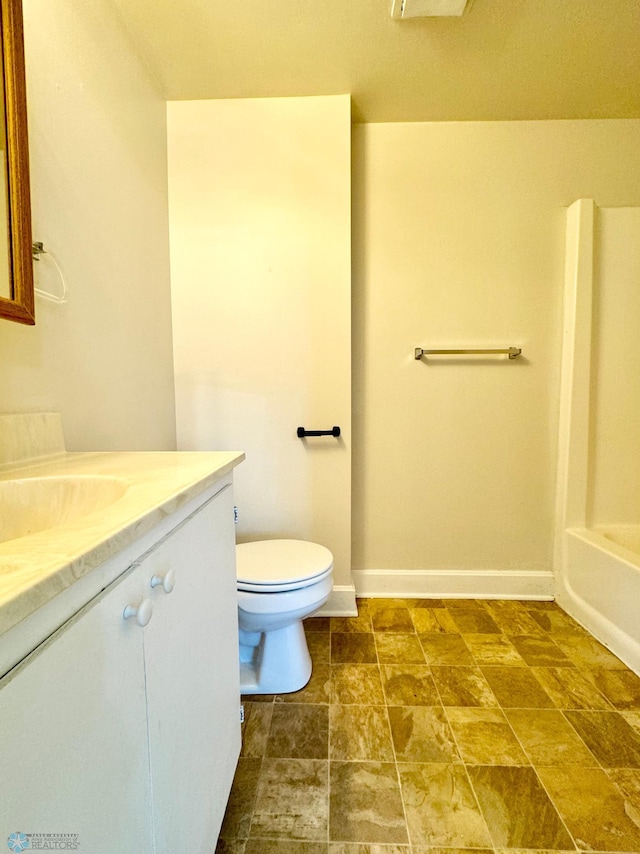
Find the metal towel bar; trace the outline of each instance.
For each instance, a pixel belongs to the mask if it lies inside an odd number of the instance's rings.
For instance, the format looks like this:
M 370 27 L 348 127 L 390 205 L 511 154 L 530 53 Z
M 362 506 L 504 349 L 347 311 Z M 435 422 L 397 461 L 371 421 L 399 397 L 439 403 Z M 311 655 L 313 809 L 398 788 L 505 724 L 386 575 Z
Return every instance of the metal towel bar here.
M 474 355 L 478 354 L 493 355 L 499 354 L 508 355 L 510 361 L 518 357 L 522 352 L 521 348 L 511 347 L 499 349 L 431 349 L 415 348 L 415 359 L 418 360 L 423 356 L 428 355 Z

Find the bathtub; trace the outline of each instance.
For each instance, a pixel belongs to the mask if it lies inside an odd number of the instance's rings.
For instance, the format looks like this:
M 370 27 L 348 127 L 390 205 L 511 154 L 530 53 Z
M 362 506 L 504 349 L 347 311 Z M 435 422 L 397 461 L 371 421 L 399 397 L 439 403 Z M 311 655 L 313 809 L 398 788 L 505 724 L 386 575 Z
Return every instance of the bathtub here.
M 601 535 L 606 539 L 622 547 L 626 550 L 634 553 L 637 561 L 640 561 L 640 525 L 635 525 L 623 524 L 621 525 L 597 526 L 593 529 L 597 534 Z
M 640 525 L 609 525 L 593 528 L 570 528 L 565 531 L 563 568 L 559 578 L 556 596 L 558 603 L 640 676 Z

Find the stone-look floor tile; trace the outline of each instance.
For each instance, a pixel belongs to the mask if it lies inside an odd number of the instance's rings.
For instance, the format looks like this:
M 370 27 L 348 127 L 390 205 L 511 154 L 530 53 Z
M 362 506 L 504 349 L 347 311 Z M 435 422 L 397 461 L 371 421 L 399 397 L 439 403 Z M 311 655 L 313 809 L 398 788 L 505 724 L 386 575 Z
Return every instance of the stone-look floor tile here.
M 387 707 L 397 762 L 449 763 L 461 761 L 452 732 L 442 707 L 406 706 Z
M 623 670 L 597 669 L 585 674 L 616 709 L 629 711 L 634 710 L 640 710 L 640 678 L 630 670 Z
M 494 707 L 499 704 L 480 668 L 463 666 L 432 666 L 431 671 L 442 702 L 444 706 L 481 707 Z
M 230 795 L 220 833 L 220 837 L 227 840 L 246 839 L 249 835 L 250 828 L 260 776 L 262 760 L 255 758 L 249 758 L 241 757 L 238 762 Z
M 428 663 L 434 665 L 473 665 L 475 662 L 462 637 L 458 634 L 419 634 L 419 639 Z
M 363 844 L 355 843 L 337 843 L 333 842 L 329 844 L 328 854 L 415 854 L 415 849 L 411 849 L 408 845 Z
M 475 848 L 471 849 L 467 848 L 435 847 L 414 846 L 412 850 L 412 854 L 495 854 L 494 848 Z M 535 852 L 535 854 L 545 854 L 545 852 Z M 553 854 L 558 854 L 557 852 L 553 852 Z
M 386 707 L 382 706 L 371 706 L 359 705 L 355 706 L 333 705 L 329 707 L 330 715 L 330 749 L 329 756 L 331 760 L 357 761 L 361 760 L 394 761 L 394 754 Z
M 553 702 L 537 680 L 529 667 L 517 667 L 483 666 L 482 672 L 498 700 L 499 704 L 505 708 L 548 708 L 553 707 Z
M 494 850 L 494 854 L 575 854 L 577 849 L 575 848 L 568 849 L 564 851 L 560 851 L 555 849 L 520 849 L 522 848 L 514 849 L 508 849 L 498 848 Z M 465 854 L 471 854 L 469 851 Z M 475 852 L 471 853 L 475 854 Z
M 607 773 L 610 779 L 615 783 L 622 794 L 631 805 L 640 818 L 640 770 L 632 769 L 608 769 Z
M 330 632 L 330 618 L 326 617 L 312 616 L 314 617 L 306 618 L 303 622 L 305 633 L 312 632 Z
M 410 614 L 409 609 L 405 607 L 385 607 L 387 608 L 374 609 L 371 613 L 371 620 L 374 632 L 410 633 L 414 632 L 414 626 Z
M 477 665 L 507 665 L 524 666 L 525 662 L 510 640 L 505 635 L 483 634 L 464 634 L 463 639 Z
M 464 763 L 486 765 L 528 765 L 529 761 L 526 756 L 502 710 L 498 709 L 458 708 L 446 708 L 446 714 Z
M 329 632 L 311 632 L 306 635 L 307 644 L 312 661 L 315 665 L 322 662 L 326 663 L 330 663 L 330 652 L 331 636 Z
M 336 617 L 330 618 L 331 632 L 354 632 L 358 633 L 363 632 L 372 632 L 371 618 L 368 609 L 363 611 L 356 617 Z
M 412 844 L 447 847 L 478 848 L 492 843 L 463 766 L 454 765 L 407 763 L 398 765 L 409 832 Z
M 563 713 L 595 757 L 606 768 L 640 768 L 640 736 L 620 713 L 613 711 L 576 711 L 568 710 Z
M 260 776 L 249 837 L 315 841 L 326 841 L 329 816 L 328 761 L 305 759 L 264 759 Z
M 573 768 L 569 769 L 553 768 L 540 768 L 538 772 L 541 779 L 578 846 L 580 850 L 627 852 L 640 852 L 640 821 L 638 815 L 604 771 L 596 769 Z
M 215 854 L 246 854 L 245 845 L 246 847 L 246 840 L 228 840 L 219 838 L 216 845 Z
M 555 600 L 523 600 L 522 605 L 528 610 L 541 610 L 558 611 L 562 610 Z
M 589 669 L 603 668 L 612 669 L 626 669 L 624 663 L 608 650 L 594 638 L 586 634 L 575 634 L 555 635 L 556 642 L 569 658 L 579 667 Z
M 379 668 L 377 664 L 343 664 L 331 666 L 331 703 L 346 704 L 380 705 L 385 703 Z
M 283 704 L 276 704 L 273 709 L 273 714 L 266 749 L 266 756 L 273 758 L 317 759 L 328 759 L 329 707 L 325 705 Z
M 513 729 L 528 755 L 535 766 L 570 766 L 597 767 L 598 763 L 592 754 L 560 711 L 548 709 L 507 709 L 505 713 Z
M 331 761 L 330 766 L 330 816 L 329 841 L 371 843 L 409 843 L 395 763 L 363 762 L 341 762 Z
M 426 660 L 417 635 L 411 634 L 378 633 L 374 634 L 379 663 L 418 664 L 425 664 Z
M 449 611 L 445 608 L 411 608 L 410 615 L 416 632 L 422 634 L 450 633 L 457 634 L 458 629 Z
M 624 718 L 635 731 L 640 735 L 640 712 L 622 712 Z
M 413 606 L 413 600 L 409 600 L 400 598 L 370 598 L 366 600 L 370 613 L 372 614 L 376 611 L 384 610 L 390 608 L 408 608 Z
M 534 672 L 535 676 L 552 699 L 557 708 L 564 709 L 582 709 L 605 710 L 611 708 L 610 704 L 587 678 L 584 671 L 565 667 L 559 668 L 535 667 Z
M 503 632 L 509 635 L 533 635 L 537 634 L 544 636 L 544 630 L 533 618 L 532 614 L 525 610 L 521 610 L 515 611 L 511 610 L 499 611 L 492 610 L 493 619 Z
M 483 600 L 489 612 L 493 614 L 500 613 L 509 613 L 524 612 L 531 603 L 524 601 L 512 599 L 488 599 Z
M 529 667 L 535 666 L 544 667 L 575 667 L 575 665 L 564 653 L 550 637 L 538 635 L 519 635 L 508 637 Z
M 442 599 L 443 605 L 452 611 L 473 610 L 487 610 L 487 600 L 456 598 L 451 599 Z
M 452 610 L 451 615 L 460 632 L 465 633 L 488 634 L 500 634 L 501 630 L 490 614 L 486 609 L 477 609 L 472 610 Z
M 410 845 L 400 801 L 396 801 L 396 823 L 390 833 L 369 809 L 381 799 L 360 781 L 350 793 L 351 805 L 341 803 L 341 795 L 332 792 L 337 820 L 329 815 L 329 768 L 344 768 L 337 777 L 351 780 L 383 768 L 392 803 L 399 790 L 394 768 L 452 769 L 454 778 L 495 770 L 538 773 L 558 809 L 562 799 L 575 828 L 584 830 L 585 839 L 575 836 L 580 850 L 640 852 L 640 679 L 552 602 L 405 599 L 358 601 L 358 618 L 311 618 L 304 623 L 314 666 L 311 682 L 298 692 L 276 696 L 244 696 L 243 748 L 216 852 L 220 854 L 488 854 L 575 854 L 575 843 L 532 846 L 502 843 L 453 841 L 436 821 L 435 832 L 445 836 L 417 836 Z M 277 716 L 272 750 L 296 751 L 315 727 L 312 721 L 291 727 L 284 709 L 321 708 L 329 719 L 331 704 L 350 707 L 335 712 L 335 732 L 340 734 L 346 755 L 376 756 L 376 735 L 385 715 L 388 738 L 390 716 L 395 714 L 396 738 L 406 752 L 397 754 L 398 766 L 385 751 L 381 759 L 327 760 L 331 739 L 327 731 L 327 751 L 318 759 L 269 757 L 270 717 Z M 449 778 L 448 788 L 435 786 L 435 802 L 428 792 L 422 810 L 436 810 L 438 797 L 444 804 L 456 789 Z M 479 695 L 491 697 L 490 706 L 478 705 L 477 687 L 467 678 L 470 672 L 486 677 Z M 430 643 L 433 663 L 415 639 L 449 635 L 451 640 Z M 532 666 L 528 668 L 510 638 L 528 635 L 527 641 L 516 641 Z M 494 791 L 491 802 L 503 820 L 509 818 Z M 362 723 L 370 706 L 379 706 L 372 725 Z M 338 827 L 342 819 L 349 832 L 329 836 L 329 826 Z M 525 817 L 522 825 L 544 825 L 545 819 Z M 456 822 L 456 795 L 445 821 Z M 446 701 L 475 703 L 471 706 L 442 706 L 442 693 Z M 478 632 L 460 632 L 461 625 L 484 625 Z M 574 666 L 556 658 L 553 641 Z M 502 631 L 483 633 L 488 624 L 485 615 Z M 393 618 L 401 620 L 408 630 L 394 630 Z M 424 815 L 415 814 L 413 821 L 427 825 Z M 371 614 L 375 612 L 379 630 L 374 634 Z M 361 641 L 343 640 L 348 635 L 363 636 Z M 355 826 L 369 828 L 364 839 Z M 331 667 L 331 635 L 336 636 Z M 430 675 L 439 671 L 441 685 Z
M 289 840 L 273 839 L 251 839 L 247 841 L 243 854 L 328 854 L 328 843 L 324 842 L 306 842 L 298 840 L 293 841 Z
M 411 854 L 415 854 L 415 849 L 411 849 L 409 845 L 391 844 L 392 845 L 378 844 L 340 843 L 333 842 L 329 844 L 329 850 L 328 854 Z
M 529 767 L 468 766 L 468 771 L 474 790 L 495 845 L 508 848 L 528 848 L 573 849 L 573 842 L 554 806 L 533 769 Z
M 373 633 L 337 633 L 331 633 L 331 664 L 350 663 L 362 663 L 377 664 L 377 656 Z
M 314 662 L 311 677 L 307 685 L 298 691 L 285 694 L 277 695 L 275 699 L 275 703 L 291 703 L 328 704 L 330 700 L 330 689 L 331 665 L 327 662 L 322 661 L 320 662 Z
M 408 608 L 436 608 L 441 609 L 446 607 L 443 599 L 439 598 L 421 598 L 417 599 L 407 599 L 406 602 Z
M 558 634 L 576 633 L 584 636 L 586 633 L 582 626 L 567 614 L 560 610 L 541 610 L 537 611 L 531 611 L 531 616 L 547 633 Z
M 380 665 L 384 693 L 387 705 L 426 706 L 440 705 L 440 699 L 429 668 L 425 665 Z
M 275 699 L 275 695 L 271 694 L 270 695 L 252 694 L 247 694 L 242 697 L 243 702 L 252 702 L 269 703 L 273 703 Z
M 260 758 L 264 757 L 273 711 L 273 704 L 265 704 L 250 702 L 244 702 L 244 722 L 242 726 L 242 739 L 241 756 Z

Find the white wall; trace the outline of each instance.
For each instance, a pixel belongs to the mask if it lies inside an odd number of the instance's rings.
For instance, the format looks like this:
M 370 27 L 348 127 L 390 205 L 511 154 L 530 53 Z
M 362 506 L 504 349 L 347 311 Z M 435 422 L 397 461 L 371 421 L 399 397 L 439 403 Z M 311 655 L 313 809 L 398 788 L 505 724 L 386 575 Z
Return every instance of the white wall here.
M 588 512 L 590 524 L 640 524 L 640 208 L 603 208 L 597 211 L 595 233 L 594 296 L 592 370 L 591 477 Z
M 551 570 L 566 207 L 579 197 L 594 197 L 598 205 L 631 205 L 640 203 L 640 121 L 611 121 L 406 124 L 365 125 L 354 128 L 354 225 L 353 334 L 354 396 L 353 567 L 358 570 Z M 524 348 L 519 360 L 415 362 L 413 347 L 511 346 Z
M 0 320 L 0 412 L 50 410 L 61 411 L 68 449 L 169 449 L 175 446 L 168 253 L 165 105 L 133 50 L 108 0 L 79 3 L 72 0 L 24 0 L 24 7 L 34 240 L 39 240 L 56 255 L 69 284 L 70 303 L 59 307 L 37 299 L 35 328 Z M 36 263 L 36 277 L 41 286 L 53 289 L 58 284 L 49 258 Z

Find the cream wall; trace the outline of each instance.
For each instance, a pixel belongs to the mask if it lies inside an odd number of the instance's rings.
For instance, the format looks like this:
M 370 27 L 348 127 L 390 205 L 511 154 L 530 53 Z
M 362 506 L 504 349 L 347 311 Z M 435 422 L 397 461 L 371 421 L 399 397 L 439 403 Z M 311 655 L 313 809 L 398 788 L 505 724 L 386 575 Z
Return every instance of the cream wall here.
M 165 104 L 139 61 L 108 0 L 79 3 L 74 0 L 23 0 L 25 27 L 34 241 L 39 240 L 54 253 L 69 283 L 69 304 L 58 306 L 37 299 L 35 328 L 0 320 L 0 412 L 51 410 L 61 411 L 68 449 L 169 449 L 175 446 L 168 249 Z M 49 258 L 35 264 L 37 279 L 43 287 L 54 288 L 58 283 Z
M 398 124 L 365 125 L 354 128 L 353 414 L 354 418 L 353 506 L 353 565 L 355 570 L 469 570 L 546 573 L 551 570 L 566 209 L 576 198 L 593 196 L 599 205 L 631 205 L 640 203 L 640 120 L 619 121 Z M 414 361 L 413 347 L 497 347 L 522 346 L 521 359 Z M 429 586 L 428 573 L 419 583 Z
M 172 102 L 168 104 L 171 264 L 178 447 L 189 450 L 242 449 L 247 455 L 235 478 L 234 492 L 239 511 L 238 537 L 241 541 L 266 537 L 294 537 L 324 543 L 334 554 L 334 581 L 354 607 L 351 579 L 351 381 L 350 96 L 340 96 Z M 328 429 L 339 424 L 342 436 L 298 439 L 295 428 Z

